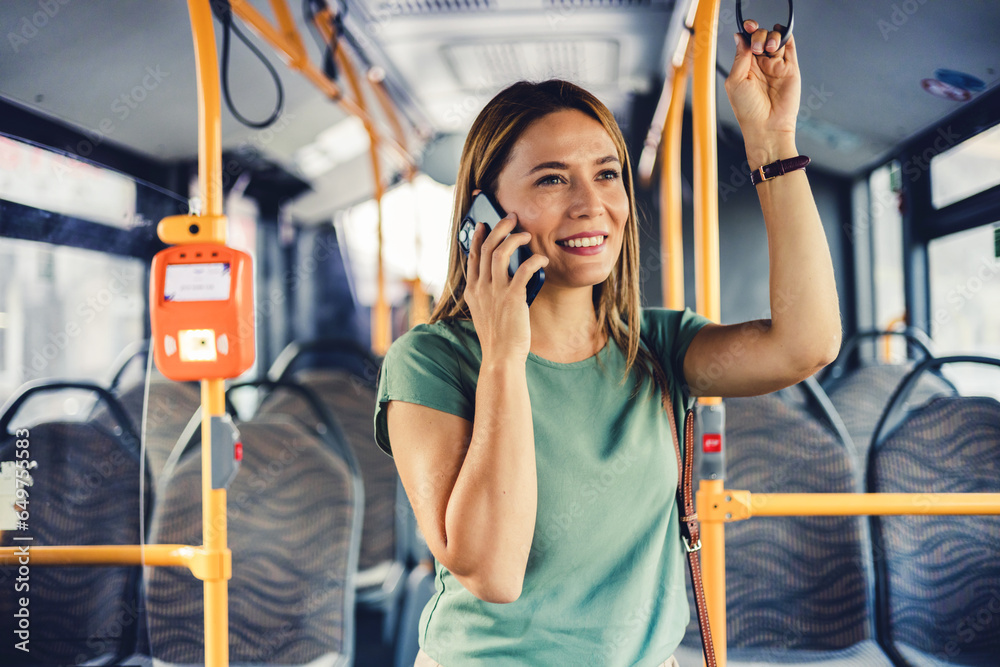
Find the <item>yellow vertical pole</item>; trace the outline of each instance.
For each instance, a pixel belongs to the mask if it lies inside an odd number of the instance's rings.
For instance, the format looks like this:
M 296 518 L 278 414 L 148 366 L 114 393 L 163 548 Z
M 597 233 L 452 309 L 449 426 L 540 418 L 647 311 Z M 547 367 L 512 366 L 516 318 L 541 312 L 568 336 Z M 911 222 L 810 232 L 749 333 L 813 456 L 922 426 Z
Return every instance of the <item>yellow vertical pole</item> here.
M 381 200 L 382 196 L 381 185 L 376 185 L 376 200 L 378 219 L 376 232 L 378 244 L 377 271 L 377 292 L 376 301 L 372 313 L 372 350 L 379 355 L 385 355 L 391 343 L 391 310 L 386 297 L 383 233 L 383 213 Z
M 716 78 L 717 34 L 720 0 L 700 0 L 695 18 L 694 35 L 693 95 L 694 175 L 694 216 L 695 264 L 698 312 L 716 322 L 720 321 L 719 240 L 718 231 L 718 180 L 716 128 Z M 718 667 L 725 667 L 727 661 L 726 648 L 725 538 L 723 521 L 703 521 L 701 536 L 703 546 L 701 552 L 705 592 Z M 702 480 L 699 490 L 707 492 L 723 492 L 723 480 Z M 722 401 L 718 397 L 702 398 L 702 404 L 717 404 Z
M 227 513 L 227 489 L 211 489 L 211 417 L 225 414 L 224 397 L 224 380 L 214 379 L 201 381 L 202 417 L 202 486 L 203 508 L 203 543 L 206 550 L 213 555 L 218 554 L 220 560 L 228 550 Z M 206 578 L 204 582 L 205 650 L 206 667 L 225 667 L 229 664 L 228 625 L 228 583 L 223 574 L 216 578 Z
M 207 0 L 188 0 L 196 59 L 198 97 L 199 151 L 199 188 L 203 202 L 203 215 L 223 216 L 221 148 L 221 114 L 219 72 L 212 14 Z M 202 475 L 203 545 L 210 555 L 224 561 L 228 550 L 227 542 L 226 489 L 211 489 L 211 417 L 224 414 L 224 380 L 201 380 L 202 419 Z M 226 667 L 229 662 L 228 629 L 228 583 L 224 574 L 204 578 L 205 667 Z
M 392 128 L 398 143 L 405 148 L 406 144 L 406 136 L 398 117 L 397 110 L 393 104 L 385 88 L 385 72 L 380 68 L 372 68 L 368 73 L 367 77 L 373 92 Z M 409 327 L 429 321 L 430 313 L 429 297 L 418 274 L 412 282 L 412 291 Z M 405 170 L 405 178 L 413 188 L 413 180 L 417 174 L 414 165 L 406 165 Z M 421 242 L 418 224 L 415 242 L 416 255 L 419 261 Z M 387 340 L 386 349 L 391 341 Z M 381 248 L 379 259 L 381 263 Z M 419 215 L 415 210 L 415 217 Z M 389 308 L 384 308 L 387 313 Z
M 384 193 L 378 152 L 380 143 L 380 134 L 369 119 L 363 119 L 364 126 L 369 136 L 375 199 L 378 217 L 376 232 L 378 252 L 377 273 L 377 291 L 376 302 L 372 309 L 372 348 L 378 355 L 384 355 L 388 350 L 391 340 L 390 308 L 387 301 L 385 291 L 385 277 L 383 243 L 383 219 L 382 200 Z M 367 115 L 367 107 L 361 86 L 352 64 L 344 52 L 342 46 L 338 43 L 335 53 L 336 63 L 347 79 L 356 103 L 363 112 Z
M 203 204 L 202 214 L 209 216 L 223 216 L 221 141 L 221 111 L 219 74 L 215 43 L 214 26 L 209 4 L 206 0 L 188 0 L 195 49 L 198 98 L 198 148 L 199 154 L 198 181 L 200 194 Z
M 419 276 L 414 279 L 413 284 L 411 310 L 409 321 L 409 327 L 412 328 L 417 325 L 427 323 L 430 317 L 430 304 L 429 297 Z
M 716 30 L 719 12 L 719 0 L 701 0 L 695 19 L 693 88 L 694 180 L 694 213 L 695 263 L 698 312 L 716 322 L 720 321 L 720 288 L 719 269 L 717 131 L 715 90 L 717 37 Z
M 430 299 L 424 287 L 419 274 L 419 266 L 421 246 L 419 202 L 417 198 L 416 188 L 413 184 L 414 170 L 407 170 L 407 177 L 414 197 L 415 247 L 415 255 L 417 262 L 415 269 L 416 274 L 412 282 L 412 288 L 410 314 L 408 325 L 410 329 L 417 325 L 427 323 L 430 317 Z
M 892 350 L 893 336 L 884 336 L 882 339 L 883 345 L 882 352 L 883 362 L 887 364 L 892 362 Z M 902 315 L 892 319 L 885 327 L 885 331 L 893 331 L 901 325 L 905 328 L 907 321 L 907 315 L 904 311 Z M 904 349 L 904 359 L 906 356 L 905 347 Z
M 683 219 L 681 185 L 681 139 L 688 73 L 687 54 L 683 64 L 674 68 L 670 102 L 664 128 L 664 136 L 661 145 L 660 189 L 661 205 L 661 242 L 666 265 L 663 274 L 663 291 L 665 307 L 681 311 L 685 307 L 684 284 L 684 269 L 682 223 Z

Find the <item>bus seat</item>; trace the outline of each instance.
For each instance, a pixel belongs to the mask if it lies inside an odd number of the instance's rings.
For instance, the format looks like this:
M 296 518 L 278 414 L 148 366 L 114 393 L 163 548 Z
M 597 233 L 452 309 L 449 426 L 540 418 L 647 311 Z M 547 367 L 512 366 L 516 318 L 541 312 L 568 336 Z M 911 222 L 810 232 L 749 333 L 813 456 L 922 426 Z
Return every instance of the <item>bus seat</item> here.
M 852 370 L 852 364 L 859 362 L 861 367 L 880 364 L 881 362 L 875 345 L 894 339 L 901 339 L 905 346 L 906 359 L 924 360 L 935 356 L 933 343 L 924 331 L 918 328 L 908 326 L 902 329 L 890 330 L 870 329 L 859 331 L 845 340 L 835 360 L 819 374 L 822 387 L 828 393 L 833 386 Z
M 899 365 L 870 365 L 861 367 L 845 375 L 829 387 L 828 394 L 847 427 L 858 453 L 859 465 L 863 466 L 866 461 L 876 425 L 894 391 L 914 366 L 913 362 Z M 953 395 L 956 391 L 945 379 L 933 374 L 927 374 L 922 377 L 919 385 L 915 390 L 914 399 L 923 402 L 935 395 Z
M 871 518 L 875 555 L 879 638 L 888 652 L 901 664 L 913 667 L 996 666 L 1000 657 L 1000 516 L 888 516 Z M 914 397 L 921 378 L 944 364 L 970 358 L 957 357 L 929 360 L 916 368 L 893 397 L 878 428 L 869 460 L 868 489 L 872 492 L 947 493 L 1000 492 L 1000 404 L 992 397 L 944 396 L 922 402 Z M 1000 360 L 978 359 L 982 362 L 1000 367 Z
M 263 665 L 267 664 L 324 666 L 352 664 L 354 651 L 354 583 L 360 538 L 361 485 L 349 466 L 325 440 L 292 419 L 269 415 L 239 424 L 245 459 L 228 492 L 228 537 L 233 556 L 233 576 L 229 583 L 230 660 L 232 665 Z M 146 573 L 151 652 L 156 664 L 173 665 L 204 663 L 202 583 L 180 568 L 150 568 Z M 151 529 L 153 543 L 202 544 L 200 456 L 187 455 L 177 465 L 156 508 Z
M 381 642 L 391 643 L 395 630 L 396 620 L 404 589 L 412 525 L 406 520 L 411 513 L 393 461 L 375 445 L 372 436 L 375 402 L 375 387 L 355 374 L 338 369 L 324 369 L 299 370 L 292 377 L 295 382 L 311 390 L 336 420 L 344 434 L 358 463 L 365 490 L 365 507 L 358 579 L 358 603 L 363 607 L 378 610 L 385 615 Z M 283 414 L 293 416 L 308 424 L 315 424 L 315 416 L 301 394 L 277 388 L 263 400 L 258 414 Z
M 0 531 L 0 547 L 75 545 L 138 544 L 140 539 L 140 467 L 136 437 L 127 423 L 120 422 L 124 411 L 118 405 L 112 411 L 118 419 L 117 434 L 99 424 L 84 422 L 43 422 L 28 428 L 29 457 L 38 465 L 31 470 L 27 530 Z M 16 613 L 21 595 L 16 592 L 18 567 L 0 567 L 0 631 L 6 640 L 0 644 L 0 665 L 72 664 L 114 664 L 134 651 L 140 626 L 139 567 L 32 567 L 22 595 L 30 599 L 30 654 L 15 649 Z M 3 419 L 0 461 L 15 461 L 16 438 L 7 431 L 19 403 L 16 399 Z M 80 390 L 90 383 L 52 383 L 47 386 L 37 384 L 20 394 L 74 387 Z M 104 401 L 115 400 L 96 384 L 90 388 Z M 146 509 L 149 505 L 150 483 L 146 484 Z M 31 543 L 14 539 L 18 537 L 33 537 Z
M 902 363 L 881 363 L 876 359 L 866 358 L 874 352 L 874 345 L 889 339 L 900 339 L 904 342 L 908 359 L 924 360 L 934 357 L 933 343 L 922 330 L 912 327 L 896 331 L 874 330 L 861 331 L 846 340 L 836 360 L 827 368 L 821 384 L 844 422 L 857 450 L 859 468 L 864 475 L 867 461 L 867 455 L 876 425 L 891 395 L 906 375 L 914 368 L 915 362 L 908 360 Z M 942 376 L 930 374 L 923 378 L 917 393 L 928 398 L 932 395 L 954 395 L 958 391 Z M 856 352 L 861 359 L 860 365 L 850 368 Z M 870 347 L 867 353 L 862 354 L 865 343 Z
M 892 664 L 874 641 L 866 640 L 845 649 L 825 651 L 798 650 L 788 651 L 778 648 L 761 648 L 729 649 L 727 663 L 728 667 L 769 667 L 780 665 L 788 667 L 891 667 Z M 675 651 L 674 655 L 682 667 L 703 664 L 702 649 L 697 646 L 686 641 Z
M 419 643 L 418 634 L 420 617 L 424 608 L 434 595 L 435 589 L 435 574 L 434 567 L 428 562 L 423 562 L 412 570 L 407 579 L 405 600 L 403 606 L 396 643 L 394 667 L 412 667 L 419 651 Z
M 732 667 L 766 664 L 870 667 L 891 664 L 874 640 L 871 598 L 871 565 L 867 528 L 861 517 L 759 517 L 726 525 L 726 574 L 729 662 Z M 815 400 L 789 400 L 774 393 L 760 397 L 727 399 L 727 488 L 764 492 L 857 492 L 860 478 L 850 444 L 844 440 L 844 431 L 814 408 Z M 689 581 L 688 589 L 692 620 L 677 656 L 682 665 L 700 662 L 700 640 Z M 817 383 L 796 386 L 793 391 L 822 391 Z
M 397 475 L 393 461 L 374 445 L 371 434 L 375 405 L 375 390 L 349 373 L 331 369 L 313 369 L 297 372 L 294 377 L 295 382 L 311 389 L 335 417 L 344 433 L 359 464 L 365 489 L 365 516 L 359 570 L 363 571 L 395 558 L 395 515 L 394 500 L 396 491 Z M 286 414 L 295 416 L 307 423 L 314 421 L 299 395 L 278 389 L 271 393 L 262 404 L 258 414 Z
M 170 381 L 154 369 L 150 382 L 144 434 L 147 459 L 154 482 L 158 480 L 168 457 L 188 421 L 200 405 L 200 389 L 196 384 Z M 143 426 L 143 411 L 145 395 L 145 384 L 140 382 L 119 388 L 116 393 L 136 428 L 141 430 Z M 104 408 L 95 411 L 94 420 L 105 424 L 109 418 Z

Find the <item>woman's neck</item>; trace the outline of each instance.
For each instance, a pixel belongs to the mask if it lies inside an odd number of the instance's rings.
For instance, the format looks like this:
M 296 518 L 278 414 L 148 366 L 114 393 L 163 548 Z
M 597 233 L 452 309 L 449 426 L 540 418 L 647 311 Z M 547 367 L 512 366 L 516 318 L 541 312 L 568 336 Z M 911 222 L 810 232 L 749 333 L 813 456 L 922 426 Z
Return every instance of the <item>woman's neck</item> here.
M 606 336 L 599 328 L 592 298 L 593 288 L 582 288 L 562 289 L 553 287 L 547 294 L 544 288 L 538 295 L 529 310 L 531 326 L 531 352 L 542 358 L 559 363 L 570 363 L 591 357 L 602 349 L 606 341 Z

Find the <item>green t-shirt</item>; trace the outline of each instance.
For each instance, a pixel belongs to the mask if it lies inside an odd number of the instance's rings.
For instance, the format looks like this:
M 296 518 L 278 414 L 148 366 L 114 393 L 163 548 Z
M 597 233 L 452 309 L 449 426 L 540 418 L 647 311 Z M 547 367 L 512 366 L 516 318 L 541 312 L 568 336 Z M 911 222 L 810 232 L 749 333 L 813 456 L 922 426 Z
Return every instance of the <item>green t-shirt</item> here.
M 612 339 L 596 356 L 574 363 L 555 363 L 529 353 L 526 369 L 535 441 L 538 488 L 536 524 L 520 598 L 509 604 L 486 603 L 465 590 L 446 568 L 436 562 L 436 592 L 419 618 L 420 648 L 445 667 L 503 667 L 584 665 L 653 667 L 668 659 L 680 642 L 689 619 L 681 541 L 675 499 L 678 474 L 667 416 L 658 397 L 650 397 L 648 376 L 634 398 L 635 374 L 622 386 L 626 358 Z M 384 407 L 391 400 L 411 402 L 472 420 L 482 350 L 471 321 L 451 321 L 417 326 L 392 344 L 381 369 L 375 419 L 377 445 L 391 454 Z M 683 358 L 693 336 L 708 320 L 690 311 L 647 309 L 642 312 L 642 338 L 671 378 L 675 416 L 683 420 Z

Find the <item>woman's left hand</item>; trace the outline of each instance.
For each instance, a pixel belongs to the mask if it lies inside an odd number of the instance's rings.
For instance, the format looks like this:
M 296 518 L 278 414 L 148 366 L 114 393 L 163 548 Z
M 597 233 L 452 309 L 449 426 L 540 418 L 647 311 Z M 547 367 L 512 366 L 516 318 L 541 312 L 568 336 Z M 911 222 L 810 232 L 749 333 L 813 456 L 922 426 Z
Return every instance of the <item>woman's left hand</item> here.
M 771 319 L 734 325 L 708 324 L 693 339 L 685 356 L 683 371 L 693 396 L 750 396 L 772 392 L 808 378 L 837 356 L 841 339 L 841 325 L 836 282 L 825 232 L 804 171 L 796 170 L 756 186 L 767 230 Z M 776 49 L 781 34 L 757 29 L 757 23 L 747 21 L 746 27 L 755 31 L 749 48 L 739 35 L 736 59 L 725 86 L 744 136 L 750 170 L 797 155 L 794 133 L 801 87 L 794 43 L 790 38 L 783 49 Z M 724 373 L 719 373 L 719 359 L 728 358 Z
M 747 46 L 741 34 L 736 35 L 737 51 L 730 74 L 725 83 L 726 90 L 747 144 L 764 144 L 794 135 L 796 120 L 800 102 L 801 84 L 794 39 L 790 37 L 786 45 L 778 49 L 782 34 L 776 30 L 770 31 L 760 29 L 756 21 L 748 20 L 744 22 L 746 30 L 752 32 L 751 45 Z

